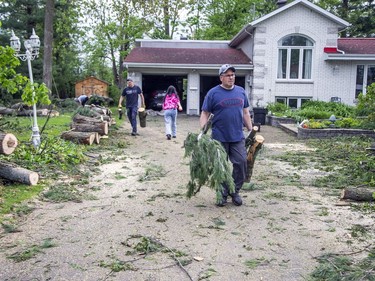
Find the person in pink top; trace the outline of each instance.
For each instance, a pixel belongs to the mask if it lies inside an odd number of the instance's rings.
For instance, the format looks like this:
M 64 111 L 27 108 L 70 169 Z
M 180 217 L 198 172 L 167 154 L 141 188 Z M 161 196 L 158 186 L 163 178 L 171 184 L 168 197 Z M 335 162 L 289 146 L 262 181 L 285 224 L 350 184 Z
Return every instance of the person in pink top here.
M 165 124 L 165 130 L 167 138 L 167 140 L 171 140 L 171 137 L 176 138 L 177 128 L 176 124 L 177 116 L 177 111 L 182 111 L 182 107 L 175 87 L 171 85 L 171 86 L 168 87 L 163 103 L 164 116 Z

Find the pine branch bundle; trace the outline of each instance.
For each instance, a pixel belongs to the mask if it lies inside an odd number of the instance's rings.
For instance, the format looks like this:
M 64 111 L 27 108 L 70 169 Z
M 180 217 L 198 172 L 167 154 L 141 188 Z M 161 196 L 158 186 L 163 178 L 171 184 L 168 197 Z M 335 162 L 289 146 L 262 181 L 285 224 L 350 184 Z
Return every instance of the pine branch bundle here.
M 228 159 L 226 151 L 220 142 L 212 139 L 204 133 L 199 140 L 197 140 L 198 134 L 189 133 L 184 143 L 185 153 L 185 157 L 191 157 L 190 166 L 190 180 L 187 186 L 188 190 L 187 193 L 187 197 L 190 198 L 198 193 L 203 185 L 205 185 L 216 191 L 216 197 L 218 203 L 222 198 L 223 183 L 228 184 L 230 193 L 233 193 L 235 188 L 232 176 L 232 166 Z

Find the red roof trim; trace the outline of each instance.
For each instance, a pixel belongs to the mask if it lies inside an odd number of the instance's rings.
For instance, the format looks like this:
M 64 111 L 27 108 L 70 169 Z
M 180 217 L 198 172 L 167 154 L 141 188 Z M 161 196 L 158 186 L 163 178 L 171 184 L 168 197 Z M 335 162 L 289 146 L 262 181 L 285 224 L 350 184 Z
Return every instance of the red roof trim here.
M 327 53 L 337 53 L 338 51 L 337 52 L 337 47 L 324 47 L 324 52 Z

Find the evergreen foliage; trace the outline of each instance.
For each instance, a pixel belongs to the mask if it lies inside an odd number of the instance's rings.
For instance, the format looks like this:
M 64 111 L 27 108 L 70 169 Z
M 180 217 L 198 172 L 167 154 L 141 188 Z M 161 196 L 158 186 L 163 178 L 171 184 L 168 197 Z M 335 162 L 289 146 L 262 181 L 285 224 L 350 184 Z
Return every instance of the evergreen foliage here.
M 209 136 L 204 134 L 198 141 L 198 134 L 189 133 L 185 141 L 184 147 L 185 149 L 185 157 L 191 157 L 190 166 L 190 180 L 187 186 L 188 190 L 187 193 L 187 197 L 190 198 L 198 193 L 203 185 L 207 186 L 216 191 L 216 198 L 217 202 L 221 202 L 223 188 L 222 183 L 228 183 L 230 193 L 234 193 L 234 182 L 232 176 L 232 166 L 229 161 L 225 149 L 219 141 L 211 139 Z

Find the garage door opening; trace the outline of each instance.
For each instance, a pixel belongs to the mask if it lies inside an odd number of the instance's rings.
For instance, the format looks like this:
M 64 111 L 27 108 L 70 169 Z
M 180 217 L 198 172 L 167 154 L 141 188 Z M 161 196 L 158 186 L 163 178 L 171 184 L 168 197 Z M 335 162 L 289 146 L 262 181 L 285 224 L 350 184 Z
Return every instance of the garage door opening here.
M 176 88 L 182 105 L 185 110 L 186 108 L 186 99 L 183 98 L 186 96 L 184 85 L 184 80 L 187 81 L 187 76 L 167 75 L 143 75 L 142 82 L 142 88 L 144 96 L 147 110 L 154 106 L 154 101 L 157 97 L 157 94 L 160 94 L 166 91 L 169 86 L 172 85 Z

